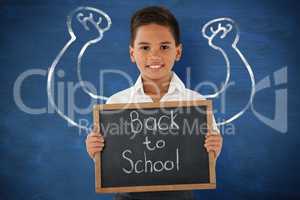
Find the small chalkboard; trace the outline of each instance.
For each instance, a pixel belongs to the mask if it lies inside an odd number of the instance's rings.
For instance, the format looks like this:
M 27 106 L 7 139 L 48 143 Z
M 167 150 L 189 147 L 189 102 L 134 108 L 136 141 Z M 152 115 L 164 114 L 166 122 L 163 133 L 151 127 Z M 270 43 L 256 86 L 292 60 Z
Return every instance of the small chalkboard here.
M 213 153 L 208 153 L 204 147 L 205 135 L 209 133 L 212 128 L 212 106 L 211 101 L 206 100 L 194 101 L 163 102 L 155 103 L 112 104 L 98 105 L 94 106 L 94 126 L 98 128 L 105 139 L 105 146 L 102 152 L 97 154 L 95 158 L 95 168 L 96 192 L 101 193 L 128 192 L 163 191 L 205 189 L 212 189 L 216 188 L 215 168 L 215 161 Z

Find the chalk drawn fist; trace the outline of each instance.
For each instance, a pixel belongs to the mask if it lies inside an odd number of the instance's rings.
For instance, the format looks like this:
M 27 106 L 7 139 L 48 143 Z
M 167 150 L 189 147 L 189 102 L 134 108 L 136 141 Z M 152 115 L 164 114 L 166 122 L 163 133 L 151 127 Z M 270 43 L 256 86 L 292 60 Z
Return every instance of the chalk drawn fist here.
M 89 7 L 79 7 L 71 13 L 68 17 L 67 23 L 69 32 L 71 36 L 75 38 L 80 35 L 81 38 L 86 37 L 85 39 L 86 41 L 91 43 L 95 43 L 101 40 L 105 31 L 106 31 L 110 28 L 111 24 L 111 20 L 109 16 L 107 14 L 100 10 L 95 8 Z
M 235 46 L 238 41 L 238 29 L 233 20 L 229 18 L 219 18 L 210 21 L 203 26 L 202 31 L 203 36 L 208 40 L 209 45 L 215 49 L 218 49 L 223 47 L 221 46 L 228 45 Z

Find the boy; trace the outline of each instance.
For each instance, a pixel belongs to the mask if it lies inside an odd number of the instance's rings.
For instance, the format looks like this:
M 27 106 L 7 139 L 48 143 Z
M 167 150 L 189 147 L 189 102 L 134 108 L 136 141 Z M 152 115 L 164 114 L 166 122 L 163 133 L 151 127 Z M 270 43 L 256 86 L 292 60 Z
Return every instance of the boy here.
M 129 50 L 131 61 L 136 64 L 141 73 L 134 86 L 115 94 L 108 99 L 106 103 L 133 103 L 148 102 L 171 101 L 182 101 L 200 99 L 204 99 L 201 95 L 194 91 L 185 88 L 184 84 L 172 70 L 174 63 L 180 59 L 182 52 L 182 45 L 180 42 L 180 34 L 178 22 L 170 11 L 162 7 L 153 6 L 141 9 L 134 14 L 131 19 L 131 41 Z M 175 191 L 173 192 L 159 192 L 137 193 L 127 193 L 117 194 L 115 199 L 179 199 L 193 199 L 192 191 Z M 99 133 L 91 132 L 86 139 L 86 147 L 89 155 L 92 159 L 96 153 L 102 151 L 104 144 L 104 139 Z M 218 131 L 208 135 L 205 142 L 206 151 L 213 151 L 217 158 L 222 148 L 222 138 Z

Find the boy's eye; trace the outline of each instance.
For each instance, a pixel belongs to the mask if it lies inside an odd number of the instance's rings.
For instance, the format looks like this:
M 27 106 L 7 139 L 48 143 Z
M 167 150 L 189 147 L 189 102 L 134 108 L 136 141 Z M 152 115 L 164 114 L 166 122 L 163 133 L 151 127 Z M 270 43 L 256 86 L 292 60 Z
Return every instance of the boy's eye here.
M 163 50 L 164 50 L 171 48 L 167 45 L 162 45 L 161 48 Z
M 148 46 L 141 46 L 140 49 L 145 50 L 149 50 L 151 48 Z

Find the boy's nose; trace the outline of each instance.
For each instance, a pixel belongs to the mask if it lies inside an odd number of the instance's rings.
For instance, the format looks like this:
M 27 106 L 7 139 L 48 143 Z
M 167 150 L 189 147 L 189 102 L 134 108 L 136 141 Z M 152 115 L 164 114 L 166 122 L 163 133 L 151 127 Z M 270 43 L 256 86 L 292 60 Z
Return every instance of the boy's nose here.
M 150 54 L 151 61 L 152 59 L 155 60 L 160 60 L 161 58 L 161 57 L 158 50 L 152 50 Z
M 162 60 L 160 56 L 150 56 L 149 60 L 148 58 L 148 63 L 151 64 L 161 64 L 162 62 Z

